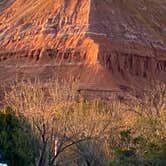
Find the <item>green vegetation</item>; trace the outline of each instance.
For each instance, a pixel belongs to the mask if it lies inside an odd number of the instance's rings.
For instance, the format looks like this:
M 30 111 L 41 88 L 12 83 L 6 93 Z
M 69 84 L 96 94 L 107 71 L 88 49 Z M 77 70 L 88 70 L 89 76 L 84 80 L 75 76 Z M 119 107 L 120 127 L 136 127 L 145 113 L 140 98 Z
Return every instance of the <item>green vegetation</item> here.
M 165 102 L 166 100 L 165 85 L 161 84 L 156 84 L 143 94 L 142 100 L 133 96 L 130 101 L 132 103 L 124 103 L 113 100 L 106 101 L 100 100 L 89 101 L 84 98 L 79 98 L 75 95 L 74 90 L 76 86 L 65 83 L 53 82 L 46 84 L 28 82 L 24 83 L 19 83 L 12 85 L 10 91 L 4 93 L 6 104 L 12 106 L 0 111 L 0 152 L 4 160 L 8 162 L 9 166 L 22 165 L 29 166 L 33 165 L 40 166 L 166 166 L 166 121 Z
M 23 117 L 19 116 L 18 117 L 12 109 L 13 108 L 8 107 L 5 109 L 0 111 L 0 153 L 3 160 L 10 166 L 31 166 L 35 165 L 34 163 L 35 155 L 36 157 L 36 152 L 33 145 L 35 143 L 33 138 L 31 134 L 30 126 L 28 125 Z
M 110 162 L 109 166 L 130 166 L 128 165 L 139 166 L 162 166 L 166 165 L 166 140 L 161 140 L 157 142 L 151 142 L 151 140 L 146 138 L 143 136 L 138 136 L 134 137 L 131 132 L 131 130 L 120 131 L 120 138 L 113 143 L 112 144 L 111 149 L 113 150 L 114 154 L 114 159 Z

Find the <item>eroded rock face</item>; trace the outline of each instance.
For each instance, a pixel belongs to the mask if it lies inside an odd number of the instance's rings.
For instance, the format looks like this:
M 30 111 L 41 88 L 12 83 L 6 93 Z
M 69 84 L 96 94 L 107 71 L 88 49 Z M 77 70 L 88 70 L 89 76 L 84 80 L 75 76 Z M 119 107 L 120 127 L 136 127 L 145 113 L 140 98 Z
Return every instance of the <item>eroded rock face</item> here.
M 119 89 L 119 85 L 130 86 L 137 86 L 138 81 L 143 82 L 150 79 L 158 79 L 166 81 L 166 24 L 165 20 L 166 10 L 166 2 L 163 0 L 85 0 L 20 0 L 10 1 L 10 5 L 4 6 L 4 0 L 0 0 L 0 73 L 4 65 L 13 66 L 20 66 L 19 71 L 13 68 L 13 73 L 22 72 L 25 77 L 42 75 L 42 78 L 45 77 L 45 69 L 49 67 L 48 71 L 54 69 L 53 75 L 62 77 L 66 77 L 66 73 L 81 80 L 81 83 L 88 87 L 96 89 Z M 70 70 L 65 70 L 65 67 L 70 68 Z M 37 71 L 35 66 L 38 66 Z
M 11 4 L 15 1 L 13 0 L 0 0 L 0 12 L 1 12 L 7 8 L 11 5 L 13 5 Z

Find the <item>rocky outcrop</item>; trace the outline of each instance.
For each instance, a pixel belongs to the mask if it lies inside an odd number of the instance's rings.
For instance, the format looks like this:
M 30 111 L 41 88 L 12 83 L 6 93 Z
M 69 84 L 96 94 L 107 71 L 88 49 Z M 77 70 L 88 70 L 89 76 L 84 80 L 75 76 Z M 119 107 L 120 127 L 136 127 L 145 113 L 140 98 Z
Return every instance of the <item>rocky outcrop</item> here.
M 23 58 L 24 60 L 27 59 L 30 61 L 32 61 L 38 63 L 48 63 L 53 62 L 57 64 L 64 63 L 77 63 L 82 62 L 82 63 L 86 61 L 86 55 L 81 52 L 77 51 L 73 48 L 74 49 L 68 49 L 64 50 L 64 51 L 52 48 L 48 48 L 45 47 L 41 48 L 28 50 L 24 50 L 8 51 L 1 51 L 0 54 L 0 62 L 3 62 L 9 60 L 18 59 L 18 60 Z
M 1 12 L 7 8 L 11 5 L 13 5 L 11 4 L 15 1 L 13 0 L 0 0 L 0 12 Z
M 126 73 L 128 73 L 132 75 L 140 76 L 145 78 L 152 77 L 157 77 L 158 74 L 162 72 L 166 72 L 166 60 L 160 60 L 154 57 L 143 57 L 139 55 L 135 54 L 129 54 L 121 52 L 111 52 L 110 55 L 106 56 L 104 60 L 103 61 L 105 64 L 106 68 L 107 68 L 112 72 L 116 72 L 116 71 L 124 75 Z
M 134 80 L 142 82 L 142 80 L 157 79 L 166 81 L 166 30 L 165 17 L 166 5 L 163 0 L 85 0 L 34 0 L 25 1 L 21 0 L 15 0 L 0 11 L 0 66 L 7 64 L 13 66 L 16 64 L 22 66 L 23 64 L 27 66 L 38 64 L 42 70 L 33 70 L 33 66 L 29 71 L 26 70 L 25 75 L 34 72 L 35 76 L 42 73 L 43 69 L 43 65 L 47 65 L 59 66 L 65 64 L 69 65 L 74 64 L 70 74 L 75 76 L 87 87 L 94 87 L 88 85 L 94 85 L 95 89 L 111 89 L 124 83 L 124 87 L 130 86 L 135 84 Z M 68 71 L 64 69 L 60 74 L 59 70 L 57 66 L 55 72 L 59 73 L 63 79 Z M 84 64 L 80 68 L 77 66 Z

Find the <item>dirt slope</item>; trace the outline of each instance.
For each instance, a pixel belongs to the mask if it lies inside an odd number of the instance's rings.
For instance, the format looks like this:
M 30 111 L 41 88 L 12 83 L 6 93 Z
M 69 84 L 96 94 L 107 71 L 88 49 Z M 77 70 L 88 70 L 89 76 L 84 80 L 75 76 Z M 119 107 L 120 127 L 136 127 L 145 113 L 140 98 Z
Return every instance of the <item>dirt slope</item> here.
M 80 79 L 80 89 L 108 90 L 117 91 L 127 89 L 132 87 L 136 87 L 140 88 L 146 84 L 147 80 L 152 79 L 158 79 L 166 81 L 166 1 L 164 0 L 86 0 L 0 0 L 0 81 L 10 81 L 16 77 L 25 78 L 39 77 L 45 80 L 51 77 L 55 77 L 73 80 Z

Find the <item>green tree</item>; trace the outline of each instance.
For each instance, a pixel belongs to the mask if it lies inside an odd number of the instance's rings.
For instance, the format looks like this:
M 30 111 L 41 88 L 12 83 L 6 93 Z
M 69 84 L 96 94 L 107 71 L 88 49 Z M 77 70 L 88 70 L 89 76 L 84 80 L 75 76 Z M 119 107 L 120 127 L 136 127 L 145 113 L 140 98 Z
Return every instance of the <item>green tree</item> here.
M 37 151 L 35 147 L 36 147 L 37 143 L 32 135 L 32 133 L 30 127 L 24 118 L 24 117 L 15 114 L 11 107 L 7 107 L 6 109 L 0 110 L 0 154 L 2 159 L 10 166 L 31 166 L 35 165 L 35 156 L 37 156 Z
M 164 140 L 154 143 L 149 141 L 148 139 L 142 136 L 140 136 L 134 137 L 131 132 L 131 130 L 125 130 L 120 132 L 120 137 L 116 139 L 116 140 L 111 146 L 112 151 L 113 149 L 114 156 L 113 160 L 110 162 L 109 166 L 165 166 L 166 164 L 166 157 L 165 159 L 166 153 L 166 141 Z

